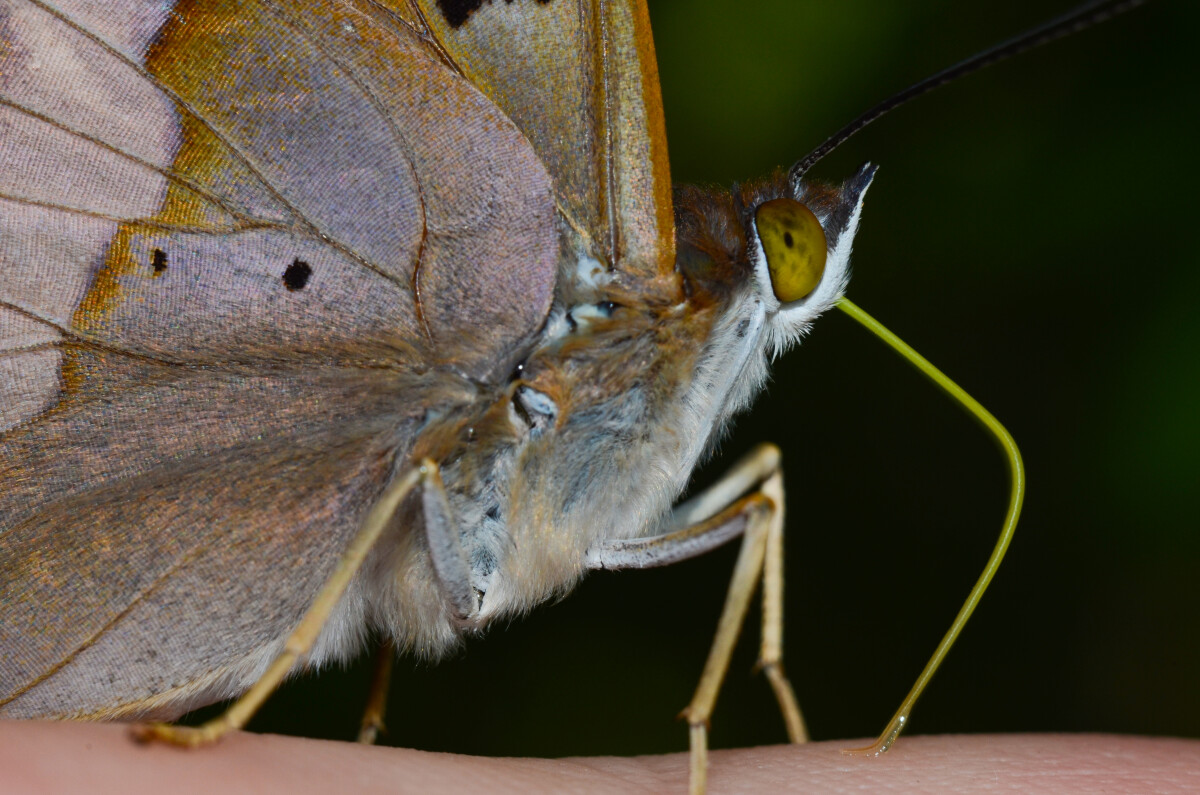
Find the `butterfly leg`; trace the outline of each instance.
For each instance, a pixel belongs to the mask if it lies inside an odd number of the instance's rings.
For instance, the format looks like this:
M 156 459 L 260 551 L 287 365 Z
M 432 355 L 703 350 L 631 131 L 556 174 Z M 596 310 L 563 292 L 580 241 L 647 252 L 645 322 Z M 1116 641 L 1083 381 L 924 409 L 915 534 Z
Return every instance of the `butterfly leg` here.
M 682 714 L 689 722 L 691 757 L 691 791 L 704 792 L 707 767 L 707 728 L 713 707 L 761 573 L 764 585 L 763 636 L 758 665 L 766 674 L 779 703 L 791 742 L 804 742 L 807 738 L 803 718 L 782 667 L 783 495 L 778 448 L 764 444 L 739 461 L 717 484 L 674 510 L 667 534 L 648 538 L 606 542 L 589 553 L 591 568 L 646 568 L 668 564 L 696 556 L 741 535 L 743 541 L 714 641 L 696 692 Z
M 460 620 L 468 621 L 476 616 L 479 608 L 479 595 L 472 585 L 470 567 L 461 544 L 457 521 L 450 505 L 439 473 L 434 467 L 422 480 L 422 516 L 431 559 L 442 592 Z M 367 706 L 361 722 L 358 743 L 373 744 L 384 727 L 384 716 L 395 652 L 392 642 L 385 642 L 378 651 Z
M 361 721 L 357 742 L 370 745 L 375 743 L 379 735 L 386 731 L 385 722 L 385 715 L 396 652 L 393 643 L 389 640 L 385 640 L 377 647 L 375 655 L 375 664 L 366 706 Z
M 184 727 L 161 723 L 138 725 L 133 730 L 137 739 L 162 741 L 177 745 L 192 747 L 213 743 L 229 732 L 243 727 L 290 671 L 298 659 L 310 650 L 326 621 L 376 542 L 383 533 L 401 503 L 419 485 L 440 481 L 437 465 L 428 459 L 390 484 L 370 511 L 336 567 L 285 643 L 283 649 L 260 678 L 221 715 L 197 727 Z

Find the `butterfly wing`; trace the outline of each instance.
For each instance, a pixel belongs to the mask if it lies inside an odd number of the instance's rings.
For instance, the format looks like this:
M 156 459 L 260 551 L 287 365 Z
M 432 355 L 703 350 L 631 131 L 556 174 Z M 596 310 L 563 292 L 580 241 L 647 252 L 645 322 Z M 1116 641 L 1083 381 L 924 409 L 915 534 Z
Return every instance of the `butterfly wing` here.
M 629 278 L 643 279 L 670 272 L 674 266 L 674 234 L 669 166 L 657 67 L 648 15 L 643 0 L 580 0 L 576 2 L 449 0 L 385 0 L 396 12 L 426 29 L 450 62 L 492 99 L 524 131 L 555 179 L 560 208 L 572 229 L 581 233 L 583 252 Z
M 235 2 L 120 2 L 5 0 L 0 5 L 0 715 L 110 716 L 152 710 L 165 715 L 239 689 L 253 680 L 306 607 L 365 513 L 405 457 L 426 408 L 466 400 L 462 378 L 493 379 L 541 324 L 550 304 L 559 248 L 552 180 L 525 137 L 496 106 L 451 68 L 431 41 L 373 3 Z M 361 627 L 361 604 L 349 597 L 321 642 L 331 651 Z

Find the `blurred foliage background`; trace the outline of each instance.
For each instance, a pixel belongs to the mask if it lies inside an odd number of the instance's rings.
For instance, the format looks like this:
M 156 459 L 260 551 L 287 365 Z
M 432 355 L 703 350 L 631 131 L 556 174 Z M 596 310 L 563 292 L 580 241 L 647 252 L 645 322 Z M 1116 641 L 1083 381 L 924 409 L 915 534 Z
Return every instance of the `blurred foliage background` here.
M 1027 506 L 1007 563 L 914 715 L 911 732 L 1103 731 L 1200 736 L 1200 417 L 1199 269 L 1195 238 L 1196 35 L 1200 4 L 1161 1 L 919 99 L 867 129 L 816 168 L 813 177 L 839 181 L 867 159 L 881 165 L 859 232 L 850 295 L 961 383 L 1005 422 L 1023 447 L 1030 478 Z M 1008 489 L 1001 460 L 974 425 L 904 364 L 837 312 L 779 364 L 768 392 L 738 426 L 700 478 L 710 479 L 756 441 L 773 440 L 784 449 L 788 492 L 787 666 L 816 739 L 863 737 L 881 730 L 947 627 L 994 544 Z M 400 660 L 390 705 L 390 743 L 417 748 L 497 755 L 635 754 L 684 750 L 687 730 L 673 718 L 687 702 L 706 655 L 736 548 L 669 569 L 593 576 L 566 600 L 472 641 L 440 666 Z M 1071 6 L 1067 1 L 950 2 L 651 0 L 675 180 L 726 183 L 791 163 L 872 103 L 936 70 Z M 258 730 L 347 739 L 353 737 L 371 668 L 366 658 L 348 669 L 302 679 L 287 686 L 251 725 Z M 782 742 L 785 735 L 764 680 L 752 674 L 758 636 L 754 612 L 714 716 L 712 743 L 716 748 Z

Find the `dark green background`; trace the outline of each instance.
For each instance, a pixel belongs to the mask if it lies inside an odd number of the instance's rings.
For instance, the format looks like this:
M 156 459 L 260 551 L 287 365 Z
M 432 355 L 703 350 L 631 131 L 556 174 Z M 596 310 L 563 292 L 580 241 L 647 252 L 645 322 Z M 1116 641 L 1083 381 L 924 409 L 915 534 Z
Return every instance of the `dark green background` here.
M 1023 447 L 1030 477 L 1027 507 L 1007 564 L 915 714 L 913 732 L 1104 731 L 1200 736 L 1200 469 L 1199 266 L 1195 238 L 1197 4 L 1153 2 L 1131 14 L 922 98 L 879 122 L 818 166 L 813 176 L 838 181 L 867 159 L 882 165 L 863 215 L 850 294 L 966 387 L 1006 423 Z M 784 449 L 789 496 L 786 661 L 816 739 L 862 737 L 882 728 L 948 625 L 991 549 L 1007 489 L 1000 459 L 975 426 L 880 345 L 839 315 L 823 320 L 806 343 L 780 362 L 768 393 L 741 421 L 707 477 L 755 442 L 771 439 Z M 687 731 L 673 717 L 688 700 L 706 652 L 733 560 L 733 548 L 671 570 L 594 576 L 568 599 L 467 643 L 458 656 L 436 667 L 401 660 L 391 702 L 391 742 L 404 746 L 487 754 L 627 754 L 683 750 Z M 877 99 L 1068 6 L 1069 2 L 752 2 L 679 0 L 652 2 L 675 180 L 728 182 L 790 163 Z M 366 689 L 366 663 L 287 687 L 252 725 L 257 730 L 351 738 Z M 765 682 L 750 674 L 759 633 L 752 627 L 739 650 L 714 719 L 712 744 L 727 748 L 785 739 Z

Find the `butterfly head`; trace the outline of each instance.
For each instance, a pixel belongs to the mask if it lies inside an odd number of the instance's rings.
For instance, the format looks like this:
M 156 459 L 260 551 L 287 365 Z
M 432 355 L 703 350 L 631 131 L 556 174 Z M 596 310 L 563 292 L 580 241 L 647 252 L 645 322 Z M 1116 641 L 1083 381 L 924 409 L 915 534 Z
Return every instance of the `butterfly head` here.
M 728 191 L 688 187 L 679 188 L 676 197 L 676 219 L 679 234 L 677 268 L 689 294 L 729 303 L 734 313 L 741 314 L 754 307 L 764 314 L 763 339 L 772 355 L 782 352 L 806 333 L 815 317 L 832 307 L 842 295 L 848 281 L 850 252 L 866 191 L 877 168 L 869 163 L 838 187 L 794 180 L 781 171 L 762 181 L 741 184 Z

